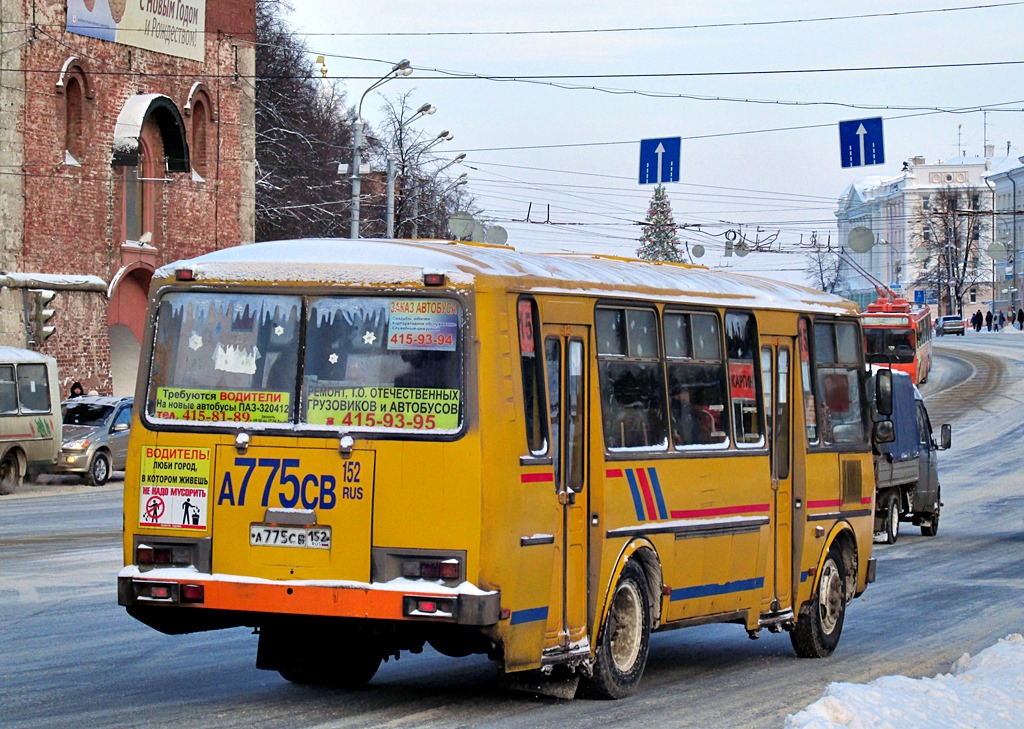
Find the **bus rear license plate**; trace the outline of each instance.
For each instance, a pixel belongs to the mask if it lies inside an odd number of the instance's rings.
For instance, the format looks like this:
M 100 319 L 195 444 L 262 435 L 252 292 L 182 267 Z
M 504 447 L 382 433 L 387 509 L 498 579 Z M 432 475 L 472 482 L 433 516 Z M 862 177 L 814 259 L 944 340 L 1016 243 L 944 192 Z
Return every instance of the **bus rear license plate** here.
M 260 524 L 251 524 L 250 529 L 250 546 L 269 546 L 303 548 L 320 549 L 330 549 L 331 543 L 331 528 L 326 526 L 310 527 L 283 527 Z

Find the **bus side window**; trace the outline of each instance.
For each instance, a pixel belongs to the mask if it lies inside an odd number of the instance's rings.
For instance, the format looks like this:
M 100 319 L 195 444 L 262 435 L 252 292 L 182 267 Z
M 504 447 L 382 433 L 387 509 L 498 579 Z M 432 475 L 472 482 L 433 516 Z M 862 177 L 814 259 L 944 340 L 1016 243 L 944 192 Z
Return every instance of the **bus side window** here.
M 537 353 L 537 335 L 539 331 L 539 319 L 536 302 L 531 299 L 523 298 L 518 301 L 517 310 L 524 407 L 524 418 L 527 442 L 530 453 L 535 456 L 543 455 L 548 451 L 546 409 L 544 395 L 544 375 L 542 358 Z
M 822 403 L 822 437 L 826 444 L 862 443 L 867 439 L 860 396 L 860 379 L 863 365 L 857 345 L 858 339 L 855 324 L 842 322 L 837 323 L 816 323 L 814 327 L 814 358 L 817 375 L 818 392 Z
M 12 414 L 17 413 L 17 409 L 16 384 L 14 376 L 14 365 L 0 365 L 0 414 Z
M 596 312 L 596 329 L 603 422 L 606 448 L 666 447 L 664 388 L 657 327 L 657 313 L 652 309 L 599 308 Z
M 725 405 L 725 370 L 721 347 L 719 321 L 714 314 L 689 314 L 665 312 L 664 319 L 669 388 L 669 410 L 673 446 L 677 448 L 695 445 L 723 444 L 728 440 L 728 415 Z
M 18 392 L 22 412 L 28 412 L 41 413 L 50 411 L 50 403 L 49 382 L 47 377 L 46 366 L 42 364 L 22 364 L 17 367 L 18 379 Z
M 758 384 L 756 372 L 757 333 L 755 320 L 751 314 L 728 312 L 725 321 L 726 340 L 733 421 L 737 446 L 756 446 L 764 444 L 763 426 L 763 408 L 756 391 Z

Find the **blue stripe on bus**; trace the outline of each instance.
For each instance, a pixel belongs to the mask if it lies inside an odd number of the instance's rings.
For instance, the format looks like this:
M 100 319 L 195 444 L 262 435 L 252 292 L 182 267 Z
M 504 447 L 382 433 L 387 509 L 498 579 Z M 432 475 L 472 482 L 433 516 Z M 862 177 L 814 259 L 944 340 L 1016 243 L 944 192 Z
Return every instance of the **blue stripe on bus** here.
M 666 508 L 662 491 L 656 468 L 652 467 L 647 469 L 651 481 L 655 496 L 660 518 L 663 519 L 668 519 L 668 513 Z
M 638 521 L 642 521 L 646 520 L 643 503 L 638 486 L 634 469 L 625 469 L 625 473 L 630 487 Z
M 548 615 L 548 606 L 539 607 L 511 612 L 510 625 L 515 625 L 546 620 Z
M 733 593 L 763 588 L 764 584 L 764 577 L 733 581 L 722 584 L 711 584 L 675 589 L 671 591 L 670 601 L 675 601 Z

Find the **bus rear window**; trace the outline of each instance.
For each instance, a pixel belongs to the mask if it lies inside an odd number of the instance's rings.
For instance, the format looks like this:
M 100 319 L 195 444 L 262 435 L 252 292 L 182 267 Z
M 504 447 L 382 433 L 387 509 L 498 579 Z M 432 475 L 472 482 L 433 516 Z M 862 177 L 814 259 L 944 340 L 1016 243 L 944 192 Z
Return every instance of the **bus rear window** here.
M 452 299 L 389 298 L 385 297 L 314 298 L 309 304 L 305 346 L 305 368 L 302 392 L 302 414 L 306 423 L 339 427 L 343 429 L 456 432 L 461 426 L 462 369 L 459 358 L 461 307 Z
M 158 313 L 147 412 L 154 419 L 218 424 L 237 423 L 320 426 L 336 430 L 434 431 L 455 433 L 461 426 L 462 374 L 459 335 L 462 319 L 460 304 L 450 299 L 398 297 L 334 297 L 312 298 L 209 292 L 168 294 L 163 298 Z
M 171 293 L 163 297 L 159 307 L 146 412 L 154 418 L 181 421 L 218 423 L 233 422 L 287 423 L 293 419 L 301 301 L 300 297 L 198 292 L 194 293 Z

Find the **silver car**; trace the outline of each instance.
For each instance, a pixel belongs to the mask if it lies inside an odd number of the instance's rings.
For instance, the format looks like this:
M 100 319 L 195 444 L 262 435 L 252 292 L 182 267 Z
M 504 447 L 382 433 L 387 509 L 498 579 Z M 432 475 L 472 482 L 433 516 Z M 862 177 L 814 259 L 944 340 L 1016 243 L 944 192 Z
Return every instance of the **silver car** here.
M 79 474 L 95 486 L 105 484 L 113 470 L 124 470 L 126 462 L 129 432 L 131 422 L 133 398 L 121 398 L 101 396 L 87 396 L 65 400 L 61 405 L 63 420 L 63 443 L 56 465 L 51 469 L 51 473 L 66 474 Z

